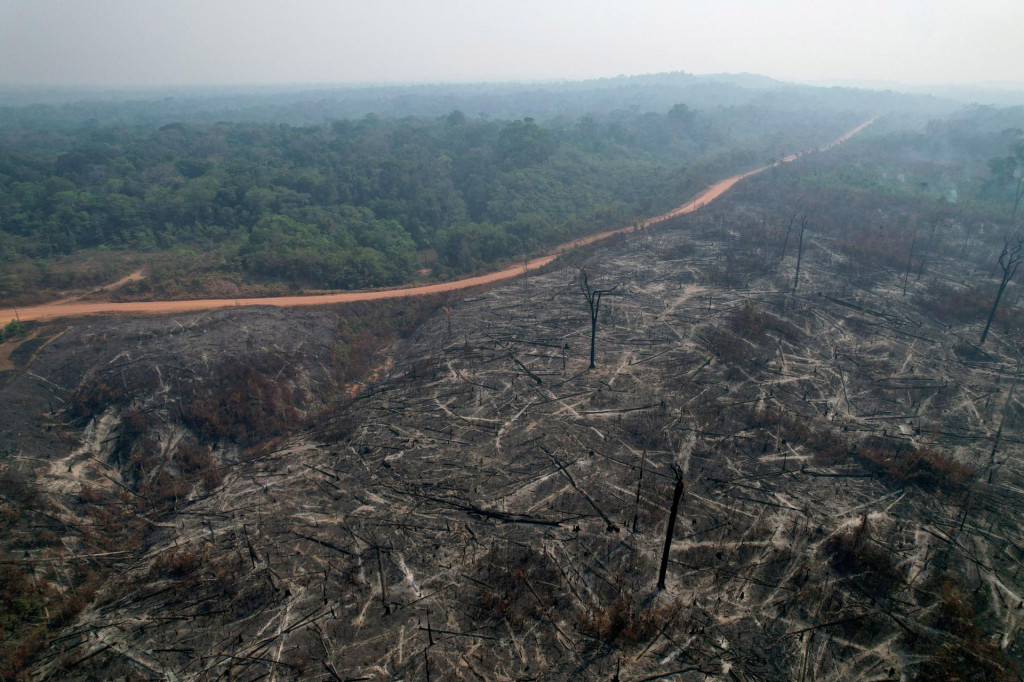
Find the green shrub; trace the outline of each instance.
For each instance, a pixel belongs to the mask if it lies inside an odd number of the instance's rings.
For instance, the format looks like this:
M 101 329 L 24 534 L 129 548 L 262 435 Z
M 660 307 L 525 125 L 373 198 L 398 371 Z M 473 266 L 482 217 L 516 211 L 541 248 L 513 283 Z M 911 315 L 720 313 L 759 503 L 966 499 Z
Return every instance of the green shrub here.
M 25 325 L 18 320 L 10 320 L 0 331 L 0 341 L 3 341 L 25 333 Z

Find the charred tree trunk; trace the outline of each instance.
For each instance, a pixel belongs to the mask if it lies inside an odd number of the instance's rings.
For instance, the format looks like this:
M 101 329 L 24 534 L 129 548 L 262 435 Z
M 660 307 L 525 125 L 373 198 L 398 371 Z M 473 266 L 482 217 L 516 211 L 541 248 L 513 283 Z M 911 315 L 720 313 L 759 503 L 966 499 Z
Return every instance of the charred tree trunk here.
M 646 456 L 646 449 L 644 449 L 641 462 L 637 487 L 634 514 L 632 525 L 632 531 L 635 535 L 637 531 L 639 508 L 641 497 L 642 487 L 642 483 L 644 472 Z
M 1007 394 L 1000 417 L 1000 424 L 994 437 L 987 467 L 988 471 L 987 481 L 991 486 L 995 471 L 995 458 L 999 447 L 1008 409 L 1020 378 L 1021 370 L 1020 364 L 1018 364 L 1017 370 L 1012 384 Z
M 998 306 L 1006 288 L 1013 277 L 1020 262 L 1024 245 L 1024 238 L 1018 238 L 1014 247 L 1009 247 L 1009 240 L 1004 240 L 1004 247 L 998 259 L 999 266 L 1002 271 L 1001 279 L 997 294 L 990 312 L 980 340 L 979 345 L 984 344 L 997 311 Z
M 786 251 L 792 228 L 794 222 L 796 217 L 795 213 L 790 219 L 784 241 L 782 247 L 780 255 L 780 263 L 784 260 Z
M 1024 197 L 1024 177 L 1018 179 L 1018 182 L 1015 193 L 1015 199 L 1013 209 L 1011 215 L 1011 221 L 1014 220 L 1021 202 Z
M 589 369 L 595 369 L 595 354 L 596 332 L 599 312 L 601 300 L 603 296 L 615 290 L 619 285 L 617 284 L 613 287 L 609 289 L 592 289 L 589 283 L 588 277 L 585 267 L 580 272 L 579 278 L 581 291 L 583 292 L 589 307 L 591 324 L 590 357 Z
M 806 216 L 801 216 L 798 249 L 798 257 L 797 261 L 793 289 L 795 293 L 798 287 L 802 257 L 802 251 L 803 237 L 807 222 Z
M 907 290 L 909 275 L 911 269 L 912 261 L 916 244 L 917 227 L 915 226 L 905 272 L 902 293 L 904 297 Z
M 657 586 L 661 590 L 665 589 L 666 583 L 667 566 L 680 502 L 684 489 L 684 484 L 681 473 L 677 471 L 672 505 L 670 510 L 663 553 L 661 561 Z

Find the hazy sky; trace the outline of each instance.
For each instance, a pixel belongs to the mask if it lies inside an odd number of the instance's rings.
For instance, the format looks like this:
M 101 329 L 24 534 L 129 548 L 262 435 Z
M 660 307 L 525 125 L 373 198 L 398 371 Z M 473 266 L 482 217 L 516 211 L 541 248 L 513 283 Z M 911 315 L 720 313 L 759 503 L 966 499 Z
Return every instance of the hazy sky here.
M 966 83 L 1024 80 L 1024 0 L 538 0 L 0 0 L 0 84 L 136 85 L 418 82 L 584 78 L 681 70 L 693 73 L 753 72 L 788 80 L 888 80 L 909 83 Z

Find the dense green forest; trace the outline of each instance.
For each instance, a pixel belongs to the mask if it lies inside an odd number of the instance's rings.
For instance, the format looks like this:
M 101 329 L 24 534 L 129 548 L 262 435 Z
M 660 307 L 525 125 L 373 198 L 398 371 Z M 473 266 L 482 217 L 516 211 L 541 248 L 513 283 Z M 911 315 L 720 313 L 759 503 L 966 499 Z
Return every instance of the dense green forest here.
M 399 284 L 426 277 L 439 278 L 470 272 L 600 228 L 622 225 L 677 205 L 719 177 L 828 141 L 864 117 L 857 111 L 760 109 L 750 105 L 695 111 L 682 102 L 659 114 L 635 107 L 542 124 L 528 117 L 511 121 L 453 111 L 443 116 L 390 118 L 374 115 L 300 127 L 277 123 L 170 123 L 159 126 L 82 122 L 75 126 L 50 125 L 44 115 L 35 126 L 27 109 L 8 110 L 0 131 L 0 298 L 13 302 L 34 300 L 60 290 L 106 283 L 136 267 L 146 267 L 149 277 L 126 288 L 130 295 L 182 296 L 273 288 L 356 288 Z

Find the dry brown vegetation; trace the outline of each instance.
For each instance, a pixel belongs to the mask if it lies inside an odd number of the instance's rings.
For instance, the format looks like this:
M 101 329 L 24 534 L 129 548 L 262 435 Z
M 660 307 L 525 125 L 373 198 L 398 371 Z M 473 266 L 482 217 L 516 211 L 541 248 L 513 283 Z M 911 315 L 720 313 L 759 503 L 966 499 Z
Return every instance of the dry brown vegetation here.
M 938 576 L 932 587 L 938 586 L 939 600 L 933 616 L 933 625 L 939 635 L 924 639 L 922 649 L 923 659 L 915 679 L 923 681 L 929 680 L 1014 682 L 1020 679 L 1018 665 L 1007 657 L 1006 652 L 997 643 L 986 638 L 975 622 L 976 612 L 973 602 L 977 600 L 966 592 L 956 577 Z
M 872 468 L 898 485 L 915 484 L 930 490 L 938 489 L 948 492 L 960 492 L 977 474 L 976 470 L 972 467 L 956 461 L 934 450 L 924 447 L 917 449 L 901 449 L 898 445 L 896 449 L 866 448 L 858 453 L 858 458 L 865 462 Z
M 643 605 L 639 595 L 626 592 L 621 594 L 612 602 L 604 607 L 596 606 L 591 608 L 580 617 L 579 627 L 582 633 L 593 638 L 612 645 L 619 644 L 633 645 L 647 642 L 673 624 L 681 608 L 678 604 L 659 606 Z

